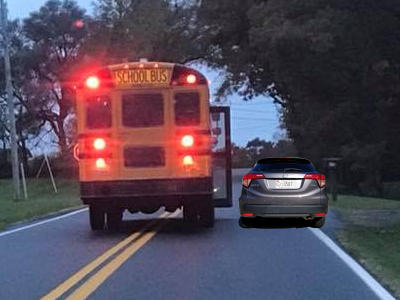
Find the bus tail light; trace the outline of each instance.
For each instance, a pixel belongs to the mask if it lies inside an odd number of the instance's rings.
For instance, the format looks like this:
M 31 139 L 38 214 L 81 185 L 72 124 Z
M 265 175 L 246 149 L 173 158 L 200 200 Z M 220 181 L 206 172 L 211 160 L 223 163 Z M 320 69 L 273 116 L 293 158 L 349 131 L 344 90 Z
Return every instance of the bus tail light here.
M 265 179 L 264 175 L 260 173 L 248 173 L 250 174 L 245 174 L 242 181 L 243 186 L 248 187 L 250 186 L 252 179 Z
M 97 159 L 98 158 L 111 158 L 113 149 L 110 146 L 114 145 L 114 142 L 107 136 L 102 137 L 96 136 L 85 136 L 84 138 L 80 138 L 78 143 L 79 145 L 79 150 L 76 154 L 79 159 L 93 158 Z
M 194 144 L 194 137 L 191 135 L 184 135 L 181 140 L 181 145 L 186 148 L 192 147 Z
M 192 166 L 194 163 L 193 157 L 189 155 L 185 155 L 187 156 L 184 156 L 182 162 L 184 166 Z
M 97 158 L 95 162 L 96 168 L 99 169 L 103 169 L 107 168 L 107 164 L 104 158 Z
M 93 142 L 93 148 L 96 150 L 104 150 L 106 147 L 106 143 L 104 139 L 102 138 L 96 138 Z
M 326 182 L 325 176 L 320 174 L 308 174 L 303 177 L 306 179 L 313 179 L 317 180 L 319 187 L 321 188 L 325 186 Z

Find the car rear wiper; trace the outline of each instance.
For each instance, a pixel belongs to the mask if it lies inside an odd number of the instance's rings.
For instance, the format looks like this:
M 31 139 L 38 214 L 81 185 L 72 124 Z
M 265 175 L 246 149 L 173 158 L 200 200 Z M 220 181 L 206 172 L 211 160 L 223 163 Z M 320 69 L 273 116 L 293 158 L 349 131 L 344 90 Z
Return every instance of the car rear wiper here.
M 285 167 L 284 172 L 291 171 L 298 171 L 302 172 L 303 170 L 302 169 L 294 168 L 286 168 Z

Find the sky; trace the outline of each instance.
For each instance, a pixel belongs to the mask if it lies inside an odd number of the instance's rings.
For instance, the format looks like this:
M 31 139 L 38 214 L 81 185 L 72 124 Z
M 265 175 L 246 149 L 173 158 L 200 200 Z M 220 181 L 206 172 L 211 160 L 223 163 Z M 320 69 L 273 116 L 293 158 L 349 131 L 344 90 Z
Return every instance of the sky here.
M 246 145 L 248 141 L 258 137 L 270 141 L 276 141 L 278 137 L 284 133 L 279 127 L 279 115 L 276 107 L 269 97 L 259 97 L 255 98 L 250 101 L 243 101 L 239 95 L 232 95 L 226 98 L 226 102 L 222 104 L 231 106 L 231 117 L 232 139 L 234 143 L 242 146 Z M 9 19 L 13 19 L 18 18 L 22 19 L 29 16 L 30 12 L 38 10 L 47 0 L 7 0 L 9 15 Z M 218 85 L 222 80 L 222 75 L 218 72 L 210 69 L 204 66 L 195 66 L 210 80 L 210 89 L 212 94 L 218 89 Z M 93 12 L 92 0 L 77 0 L 78 4 L 86 9 L 89 14 Z

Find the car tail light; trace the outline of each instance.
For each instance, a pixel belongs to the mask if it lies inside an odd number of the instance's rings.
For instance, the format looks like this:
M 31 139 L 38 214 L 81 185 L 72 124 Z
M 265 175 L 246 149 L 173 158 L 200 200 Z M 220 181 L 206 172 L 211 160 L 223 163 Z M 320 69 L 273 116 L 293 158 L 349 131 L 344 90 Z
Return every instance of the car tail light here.
M 192 166 L 194 163 L 193 157 L 189 155 L 187 155 L 183 157 L 182 161 L 183 165 L 188 166 Z
M 242 216 L 249 217 L 253 216 L 253 213 L 243 213 Z
M 243 186 L 248 187 L 250 186 L 252 179 L 261 179 L 265 178 L 263 174 L 257 173 L 247 173 L 249 174 L 245 174 L 242 181 Z
M 90 76 L 85 80 L 85 84 L 87 88 L 92 89 L 97 89 L 100 85 L 100 81 L 98 77 L 94 76 Z
M 95 150 L 104 150 L 106 147 L 106 143 L 104 139 L 102 138 L 96 138 L 93 142 L 93 146 Z
M 194 144 L 194 137 L 191 135 L 184 135 L 181 140 L 181 145 L 186 148 L 192 147 Z
M 315 214 L 317 217 L 321 217 L 326 216 L 326 213 L 317 213 Z
M 95 162 L 96 168 L 101 169 L 105 169 L 107 166 L 106 162 L 104 158 L 97 158 Z
M 320 188 L 324 187 L 326 183 L 325 176 L 320 174 L 308 174 L 303 177 L 306 179 L 313 179 L 317 180 L 318 184 Z

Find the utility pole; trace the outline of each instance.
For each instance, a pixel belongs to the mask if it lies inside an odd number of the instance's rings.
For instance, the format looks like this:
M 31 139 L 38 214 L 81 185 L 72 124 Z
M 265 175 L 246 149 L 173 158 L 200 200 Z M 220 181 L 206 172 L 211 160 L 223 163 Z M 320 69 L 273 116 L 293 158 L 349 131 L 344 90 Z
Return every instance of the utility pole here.
M 11 67 L 9 53 L 9 40 L 7 26 L 8 22 L 7 17 L 7 9 L 4 0 L 0 0 L 1 18 L 1 22 L 3 34 L 3 50 L 5 66 L 6 91 L 7 93 L 8 114 L 9 128 L 10 132 L 11 150 L 11 158 L 12 170 L 14 193 L 14 200 L 18 200 L 21 199 L 20 188 L 19 167 L 18 160 L 18 148 L 16 132 L 13 89 L 12 83 L 11 72 Z

